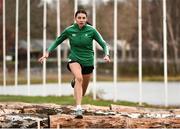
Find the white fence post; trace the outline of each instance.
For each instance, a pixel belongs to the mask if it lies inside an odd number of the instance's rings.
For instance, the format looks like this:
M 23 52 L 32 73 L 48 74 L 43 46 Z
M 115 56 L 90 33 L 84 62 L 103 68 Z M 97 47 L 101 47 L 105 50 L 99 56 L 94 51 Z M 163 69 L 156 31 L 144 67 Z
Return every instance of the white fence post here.
M 27 0 L 27 81 L 28 91 L 28 95 L 30 95 L 30 0 Z
M 138 74 L 139 88 L 139 105 L 142 105 L 142 0 L 138 0 Z
M 97 57 L 96 48 L 96 43 L 97 42 L 93 41 L 93 45 L 94 55 L 94 64 L 93 79 L 93 99 L 96 100 L 96 94 L 98 93 L 96 93 L 97 79 L 97 65 L 96 60 L 97 62 L 96 57 Z M 96 25 L 96 2 L 97 1 L 93 0 L 92 4 L 93 4 L 92 10 L 93 12 L 93 26 L 95 29 Z
M 167 19 L 166 15 L 167 17 L 166 12 L 166 0 L 163 0 L 163 45 L 164 59 L 164 78 L 165 92 L 165 105 L 167 108 L 168 104 L 168 75 L 167 60 Z
M 61 85 L 62 80 L 61 75 L 61 46 L 59 45 L 57 49 L 57 53 L 58 67 L 58 82 L 59 92 L 58 93 L 61 97 L 61 91 L 62 93 L 61 88 L 62 88 Z M 60 0 L 57 0 L 57 38 L 60 34 L 61 28 L 60 24 L 61 26 L 60 17 Z
M 118 61 L 117 54 L 117 0 L 114 0 L 114 62 L 113 66 L 114 70 L 113 68 L 114 72 L 113 71 L 114 75 L 113 73 L 114 77 L 113 78 L 114 80 L 113 79 L 114 82 L 114 97 L 113 101 L 116 102 L 117 100 L 117 65 Z
M 78 0 L 74 0 L 74 14 L 78 9 Z
M 6 85 L 6 11 L 5 13 L 6 7 L 5 0 L 3 0 L 3 86 L 5 89 Z
M 46 33 L 47 27 L 46 29 L 47 25 L 47 2 L 44 0 L 43 9 L 43 52 L 45 55 L 46 49 Z M 45 97 L 46 93 L 46 61 L 44 61 L 43 64 L 43 94 Z
M 18 34 L 19 20 L 19 0 L 16 0 L 16 11 L 15 16 L 16 14 L 16 18 L 15 21 L 16 19 L 15 33 L 15 91 L 17 95 L 17 91 L 18 79 Z

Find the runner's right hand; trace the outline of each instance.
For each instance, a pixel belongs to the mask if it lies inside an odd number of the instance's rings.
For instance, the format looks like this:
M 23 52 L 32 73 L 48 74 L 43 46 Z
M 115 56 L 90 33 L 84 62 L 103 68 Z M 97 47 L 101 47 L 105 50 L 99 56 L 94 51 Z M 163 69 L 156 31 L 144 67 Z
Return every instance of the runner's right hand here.
M 43 61 L 45 61 L 49 56 L 49 52 L 46 52 L 43 56 L 38 59 L 38 60 L 42 65 Z

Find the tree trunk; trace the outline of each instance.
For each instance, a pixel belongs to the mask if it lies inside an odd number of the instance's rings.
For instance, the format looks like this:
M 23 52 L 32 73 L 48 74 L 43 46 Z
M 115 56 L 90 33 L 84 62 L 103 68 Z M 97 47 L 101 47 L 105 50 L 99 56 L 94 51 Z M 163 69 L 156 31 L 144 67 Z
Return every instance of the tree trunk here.
M 170 18 L 169 14 L 167 14 L 167 23 L 169 32 L 172 45 L 174 54 L 174 61 L 173 59 L 174 63 L 174 70 L 175 76 L 178 72 L 178 50 L 176 41 L 174 37 L 173 29 L 172 22 Z

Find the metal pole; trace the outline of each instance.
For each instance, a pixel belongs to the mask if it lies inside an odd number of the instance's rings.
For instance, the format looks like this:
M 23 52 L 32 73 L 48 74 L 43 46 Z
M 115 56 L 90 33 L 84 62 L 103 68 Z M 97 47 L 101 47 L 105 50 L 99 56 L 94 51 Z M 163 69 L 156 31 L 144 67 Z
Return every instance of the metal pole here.
M 165 92 L 165 105 L 167 108 L 168 104 L 168 75 L 167 60 L 167 19 L 166 15 L 167 17 L 166 12 L 166 0 L 163 0 L 163 44 L 164 58 L 164 78 Z
M 16 28 L 15 37 L 15 81 L 16 93 L 17 95 L 17 91 L 18 79 L 18 29 L 19 25 L 18 27 L 19 23 L 19 19 L 18 21 L 19 15 L 19 0 L 16 0 L 16 26 L 15 30 Z
M 6 8 L 5 7 L 6 3 L 5 5 L 5 0 L 3 0 L 3 87 L 6 87 L 6 18 L 5 14 L 6 16 L 5 10 Z
M 142 0 L 138 0 L 138 40 L 139 38 L 138 43 L 138 49 L 139 47 L 138 52 L 138 62 L 139 60 L 138 65 L 138 73 L 139 87 L 139 105 L 142 105 Z
M 47 20 L 47 4 L 45 0 L 44 0 L 43 11 L 43 53 L 47 52 L 46 51 L 46 34 Z M 45 90 L 46 82 L 46 61 L 44 61 L 43 64 L 43 95 L 46 95 L 46 88 Z
M 28 91 L 28 95 L 30 95 L 30 0 L 27 0 L 27 81 Z
M 94 40 L 93 42 L 94 56 L 94 65 L 93 80 L 93 99 L 96 100 L 96 88 L 97 82 L 96 84 L 97 80 L 97 75 L 96 77 L 97 73 L 97 69 L 96 71 L 97 67 L 96 60 L 97 53 L 96 52 L 96 45 Z M 93 11 L 93 26 L 95 29 L 96 25 L 96 2 L 97 1 L 93 0 L 92 5 L 93 3 L 93 9 L 92 7 Z
M 74 0 L 74 5 L 75 3 L 74 7 L 74 11 L 75 13 L 78 9 L 78 0 Z
M 61 95 L 61 81 L 62 83 L 61 74 L 61 47 L 59 44 L 57 51 L 58 65 L 58 78 L 59 92 L 60 97 Z M 60 0 L 57 0 L 57 38 L 60 34 Z
M 113 101 L 116 102 L 117 100 L 117 61 L 118 63 L 117 58 L 117 0 L 114 0 L 114 64 L 113 65 L 114 68 L 113 71 L 114 69 L 113 74 L 114 90 L 114 97 Z

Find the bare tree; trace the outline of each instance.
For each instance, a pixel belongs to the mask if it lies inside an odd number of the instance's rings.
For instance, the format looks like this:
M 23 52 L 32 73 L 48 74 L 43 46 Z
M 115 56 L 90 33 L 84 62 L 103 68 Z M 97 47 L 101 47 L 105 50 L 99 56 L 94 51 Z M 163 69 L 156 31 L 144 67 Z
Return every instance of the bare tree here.
M 169 45 L 172 46 L 173 51 L 172 54 L 173 52 L 172 58 L 173 56 L 174 66 L 174 73 L 177 74 L 179 70 L 178 59 L 178 41 L 179 37 L 178 30 L 180 28 L 176 27 L 179 26 L 179 22 L 180 20 L 178 21 L 179 16 L 179 12 L 180 10 L 178 9 L 178 5 L 180 5 L 180 2 L 178 0 L 174 0 L 172 3 L 172 1 L 168 1 L 168 6 L 169 4 L 167 15 L 167 21 L 169 36 Z

